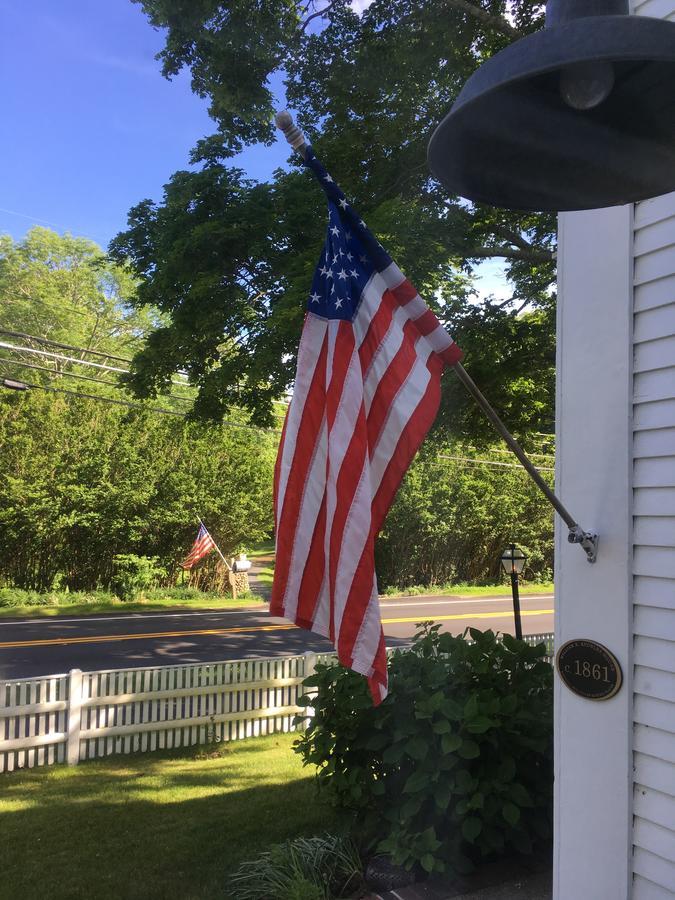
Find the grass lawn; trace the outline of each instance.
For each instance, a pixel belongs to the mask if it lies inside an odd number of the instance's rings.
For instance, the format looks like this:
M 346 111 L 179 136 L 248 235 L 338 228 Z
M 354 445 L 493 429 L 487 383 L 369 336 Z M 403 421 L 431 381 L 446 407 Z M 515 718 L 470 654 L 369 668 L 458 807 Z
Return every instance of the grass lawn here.
M 448 585 L 426 586 L 415 586 L 406 591 L 385 594 L 381 596 L 381 600 L 396 599 L 401 597 L 430 595 L 441 596 L 511 596 L 511 588 L 510 584 L 479 586 L 462 583 Z M 519 584 L 519 591 L 520 595 L 537 594 L 554 594 L 554 584 L 550 582 L 543 583 Z
M 85 900 L 169 898 L 184 899 L 225 897 L 227 877 L 241 862 L 290 837 L 340 830 L 333 812 L 317 800 L 313 776 L 291 749 L 294 736 L 284 734 L 231 743 L 212 751 L 136 755 L 86 763 L 74 767 L 56 766 L 0 775 L 0 899 L 17 900 L 81 898 Z
M 24 605 L 0 607 L 0 617 L 52 617 L 68 615 L 92 615 L 102 613 L 148 612 L 167 610 L 188 610 L 233 609 L 264 605 L 263 599 L 252 594 L 234 600 L 230 597 L 218 597 L 211 595 L 195 599 L 158 598 L 137 600 L 126 602 L 116 598 L 106 599 L 99 602 L 75 603 L 64 602 L 53 606 Z

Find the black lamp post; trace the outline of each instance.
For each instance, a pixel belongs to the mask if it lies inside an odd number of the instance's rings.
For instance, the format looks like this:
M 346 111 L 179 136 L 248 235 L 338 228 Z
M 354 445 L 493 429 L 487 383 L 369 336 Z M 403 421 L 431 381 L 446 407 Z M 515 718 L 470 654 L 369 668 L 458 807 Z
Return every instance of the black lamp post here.
M 527 558 L 523 552 L 512 543 L 504 552 L 501 557 L 501 563 L 506 573 L 510 575 L 512 590 L 516 639 L 522 639 L 522 632 L 518 583 L 518 577 L 522 572 Z

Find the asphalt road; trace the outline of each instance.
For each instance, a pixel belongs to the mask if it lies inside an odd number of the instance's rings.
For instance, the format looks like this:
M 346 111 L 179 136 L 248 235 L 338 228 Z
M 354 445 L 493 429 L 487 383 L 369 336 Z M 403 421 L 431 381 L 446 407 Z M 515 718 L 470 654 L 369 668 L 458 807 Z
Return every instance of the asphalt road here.
M 269 617 L 266 606 L 239 610 L 188 612 L 142 613 L 35 619 L 0 619 L 0 679 L 28 677 L 64 673 L 74 667 L 85 671 L 206 662 L 220 660 L 283 655 L 330 649 L 328 642 L 294 626 L 283 619 Z M 383 625 L 388 647 L 407 643 L 414 633 L 417 622 L 428 618 L 440 622 L 444 630 L 458 635 L 468 626 L 514 633 L 511 597 L 488 598 L 422 597 L 383 600 L 381 604 Z M 553 631 L 553 598 L 550 594 L 521 598 L 523 633 L 529 634 Z

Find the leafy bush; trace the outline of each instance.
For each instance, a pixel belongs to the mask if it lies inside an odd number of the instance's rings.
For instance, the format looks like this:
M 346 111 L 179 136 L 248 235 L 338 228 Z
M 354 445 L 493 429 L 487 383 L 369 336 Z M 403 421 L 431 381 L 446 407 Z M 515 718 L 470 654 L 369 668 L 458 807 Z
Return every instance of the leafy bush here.
M 355 847 L 349 839 L 341 836 L 328 835 L 320 837 L 300 838 L 273 847 L 254 860 L 243 863 L 231 877 L 228 886 L 233 896 L 240 900 L 330 900 L 334 897 L 341 897 L 358 885 L 361 880 L 361 862 Z
M 33 607 L 55 607 L 69 605 L 103 604 L 115 599 L 113 594 L 103 591 L 94 591 L 90 592 L 82 591 L 62 591 L 40 592 L 6 587 L 8 588 L 0 588 L 0 608 L 13 608 L 26 606 Z
M 155 586 L 161 578 L 166 577 L 166 571 L 160 564 L 158 558 L 154 557 L 138 556 L 134 554 L 120 554 L 115 556 L 112 583 L 113 590 L 124 600 L 130 600 L 138 593 Z
M 469 629 L 472 640 L 439 633 L 439 627 L 424 623 L 409 651 L 396 651 L 389 664 L 390 693 L 380 707 L 373 708 L 364 679 L 339 666 L 321 666 L 304 683 L 313 693 L 299 702 L 312 706 L 315 714 L 294 747 L 306 764 L 316 765 L 319 788 L 339 807 L 358 814 L 359 830 L 379 852 L 388 852 L 395 863 L 411 868 L 419 863 L 425 871 L 469 871 L 480 858 L 513 851 L 529 853 L 537 840 L 550 838 L 552 807 L 552 668 L 544 658 L 545 646 L 532 647 L 505 634 L 499 641 L 494 633 Z

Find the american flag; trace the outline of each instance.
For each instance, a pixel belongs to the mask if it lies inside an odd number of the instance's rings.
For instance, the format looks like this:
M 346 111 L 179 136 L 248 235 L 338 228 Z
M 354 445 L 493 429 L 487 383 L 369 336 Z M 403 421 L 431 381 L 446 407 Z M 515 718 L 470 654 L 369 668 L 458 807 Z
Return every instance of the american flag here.
M 381 623 L 374 559 L 374 542 L 404 474 L 435 417 L 440 400 L 440 379 L 444 366 L 460 361 L 462 354 L 433 313 L 356 214 L 334 181 L 307 147 L 304 161 L 321 183 L 328 197 L 329 222 L 325 244 L 313 279 L 299 351 L 293 396 L 286 418 L 275 470 L 276 564 L 270 611 L 333 641 L 341 663 L 367 677 L 375 704 L 387 694 L 386 652 Z
M 186 559 L 180 564 L 182 568 L 187 569 L 191 568 L 204 557 L 210 553 L 216 546 L 211 536 L 203 524 L 201 524 L 195 541 Z

